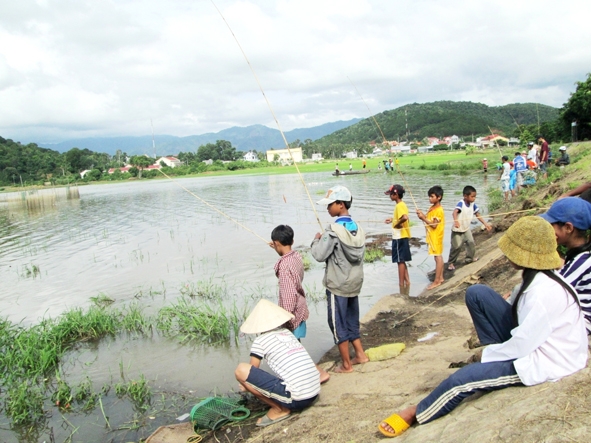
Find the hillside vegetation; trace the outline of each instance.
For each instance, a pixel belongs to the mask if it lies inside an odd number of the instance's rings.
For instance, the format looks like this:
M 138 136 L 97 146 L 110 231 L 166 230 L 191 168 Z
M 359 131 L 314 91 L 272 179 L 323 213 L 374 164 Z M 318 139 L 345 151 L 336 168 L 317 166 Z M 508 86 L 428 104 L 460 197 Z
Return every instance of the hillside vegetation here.
M 440 101 L 431 103 L 420 104 L 414 103 L 375 115 L 376 120 L 387 140 L 420 140 L 430 136 L 441 137 L 455 134 L 461 137 L 471 136 L 488 135 L 491 129 L 499 133 L 509 135 L 519 131 L 517 125 L 537 125 L 539 116 L 540 125 L 555 121 L 559 115 L 559 109 L 535 103 L 515 104 L 493 107 L 478 103 L 465 102 Z M 367 118 L 354 125 L 339 130 L 318 140 L 317 144 L 323 146 L 335 144 L 348 144 L 375 141 L 382 142 L 382 136 L 372 118 Z M 408 121 L 409 136 L 406 136 L 406 125 Z

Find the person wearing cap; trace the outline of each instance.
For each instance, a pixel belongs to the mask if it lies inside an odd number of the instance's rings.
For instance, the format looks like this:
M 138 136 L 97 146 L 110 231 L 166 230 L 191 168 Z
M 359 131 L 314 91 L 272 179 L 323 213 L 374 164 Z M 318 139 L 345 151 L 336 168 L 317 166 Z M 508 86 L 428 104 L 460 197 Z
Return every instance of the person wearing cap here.
M 461 368 L 446 379 L 422 401 L 382 421 L 378 426 L 380 432 L 390 438 L 399 435 L 416 422 L 422 425 L 448 414 L 466 398 L 477 392 L 487 392 L 514 386 L 532 386 L 548 381 L 556 381 L 586 367 L 588 351 L 584 320 L 576 295 L 572 288 L 554 269 L 560 266 L 560 258 L 556 250 L 557 246 L 554 231 L 544 220 L 535 216 L 526 216 L 514 223 L 498 241 L 499 248 L 515 268 L 522 270 L 522 284 L 511 305 L 499 294 L 486 285 L 471 285 L 466 292 L 466 302 L 482 347 L 472 358 L 474 362 Z
M 555 201 L 548 211 L 540 216 L 550 223 L 554 229 L 558 245 L 566 247 L 565 263 L 559 272 L 573 287 L 576 291 L 584 314 L 588 334 L 591 334 L 591 243 L 586 231 L 591 227 L 591 204 L 583 199 L 574 197 L 569 197 Z
M 320 389 L 320 375 L 311 357 L 292 332 L 282 326 L 293 319 L 293 315 L 268 300 L 261 299 L 239 329 L 246 334 L 260 334 L 253 342 L 250 353 L 250 363 L 240 363 L 235 370 L 235 376 L 242 390 L 249 392 L 262 402 L 270 406 L 269 412 L 257 422 L 257 426 L 267 426 L 288 418 L 292 411 L 299 411 L 312 405 L 319 395 Z M 276 376 L 259 368 L 263 358 Z
M 550 153 L 548 142 L 544 139 L 542 135 L 538 135 L 537 138 L 541 146 L 540 151 L 539 157 L 540 159 L 539 163 L 539 167 L 543 174 L 543 178 L 546 179 L 547 177 L 547 165 L 549 158 L 549 151 Z
M 329 215 L 336 218 L 334 223 L 330 224 L 322 234 L 317 233 L 311 245 L 311 254 L 317 261 L 326 263 L 323 285 L 326 289 L 328 322 L 335 343 L 338 347 L 342 363 L 335 368 L 333 372 L 342 373 L 353 372 L 353 365 L 364 363 L 369 360 L 365 353 L 360 339 L 359 302 L 358 297 L 364 280 L 363 265 L 365 250 L 365 232 L 351 217 L 348 210 L 351 206 L 353 198 L 350 192 L 346 187 L 338 185 L 330 188 L 325 197 L 316 203 L 320 205 L 326 205 Z M 350 358 L 349 343 L 351 343 L 355 351 L 355 358 Z
M 566 151 L 568 151 L 567 150 L 566 146 L 562 146 L 559 148 L 560 156 L 556 161 L 555 164 L 558 166 L 562 166 L 569 165 L 570 163 L 570 158 Z
M 402 201 L 405 191 L 403 187 L 398 184 L 393 184 L 384 194 L 389 195 L 390 199 L 396 203 L 394 210 L 393 217 L 385 220 L 385 224 L 391 224 L 392 228 L 392 262 L 397 264 L 398 268 L 399 284 L 401 292 L 409 292 L 405 289 L 410 286 L 410 281 L 408 269 L 406 262 L 412 261 L 409 242 L 410 236 L 409 213 L 406 203 Z

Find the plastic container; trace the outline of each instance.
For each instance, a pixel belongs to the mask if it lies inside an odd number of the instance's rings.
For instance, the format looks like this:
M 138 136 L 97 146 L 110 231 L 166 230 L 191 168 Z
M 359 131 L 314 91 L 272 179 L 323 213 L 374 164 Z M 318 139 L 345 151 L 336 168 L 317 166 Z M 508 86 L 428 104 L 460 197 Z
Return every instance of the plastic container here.
M 193 407 L 190 414 L 195 430 L 200 429 L 207 429 L 216 430 L 225 424 L 230 421 L 240 421 L 248 418 L 250 414 L 250 410 L 240 405 L 238 400 L 228 398 L 216 397 L 209 397 L 199 403 Z

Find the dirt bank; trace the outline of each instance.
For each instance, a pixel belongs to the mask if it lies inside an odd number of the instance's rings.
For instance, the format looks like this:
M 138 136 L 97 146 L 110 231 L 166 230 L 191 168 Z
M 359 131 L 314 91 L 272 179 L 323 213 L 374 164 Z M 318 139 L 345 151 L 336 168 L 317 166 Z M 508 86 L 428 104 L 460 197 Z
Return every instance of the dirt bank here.
M 492 218 L 496 231 L 491 234 L 479 231 L 475 233 L 478 261 L 457 269 L 453 275 L 447 274 L 445 284 L 431 292 L 424 292 L 417 298 L 394 294 L 383 297 L 363 319 L 362 338 L 365 348 L 396 342 L 406 343 L 406 350 L 397 358 L 380 362 L 371 362 L 358 366 L 353 374 L 332 374 L 330 381 L 323 386 L 320 399 L 315 406 L 277 425 L 262 429 L 255 428 L 252 422 L 223 429 L 207 437 L 206 441 L 285 443 L 344 442 L 366 443 L 382 440 L 376 428 L 381 419 L 402 408 L 416 403 L 454 371 L 455 363 L 467 360 L 472 354 L 470 344 L 474 339 L 474 332 L 469 314 L 463 302 L 466 287 L 475 283 L 487 284 L 501 293 L 509 291 L 519 280 L 519 275 L 507 262 L 496 245 L 499 236 L 520 216 L 538 212 L 535 208 L 546 207 L 562 192 L 579 184 L 588 177 L 591 144 L 583 144 L 571 150 L 571 158 L 579 158 L 568 169 L 549 174 L 551 178 L 537 189 L 529 190 L 510 204 L 502 204 L 499 213 L 528 209 L 532 211 Z M 591 406 L 588 401 L 591 390 L 591 372 L 588 368 L 556 383 L 547 383 L 533 387 L 512 388 L 469 399 L 450 414 L 428 425 L 414 427 L 395 441 L 402 442 L 427 442 L 496 441 L 513 442 L 532 441 L 539 442 L 588 441 L 587 425 Z M 338 360 L 338 351 L 334 347 L 321 359 L 321 365 L 329 370 Z M 425 341 L 417 340 L 435 332 L 434 337 Z

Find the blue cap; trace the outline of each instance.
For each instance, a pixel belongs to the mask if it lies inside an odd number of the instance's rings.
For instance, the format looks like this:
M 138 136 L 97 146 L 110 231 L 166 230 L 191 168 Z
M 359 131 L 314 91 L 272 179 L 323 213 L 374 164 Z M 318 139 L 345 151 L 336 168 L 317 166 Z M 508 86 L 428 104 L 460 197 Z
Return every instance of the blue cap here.
M 591 203 L 577 197 L 568 197 L 556 201 L 546 213 L 539 215 L 550 223 L 564 223 L 569 222 L 576 228 L 582 230 L 588 230 L 591 226 Z

